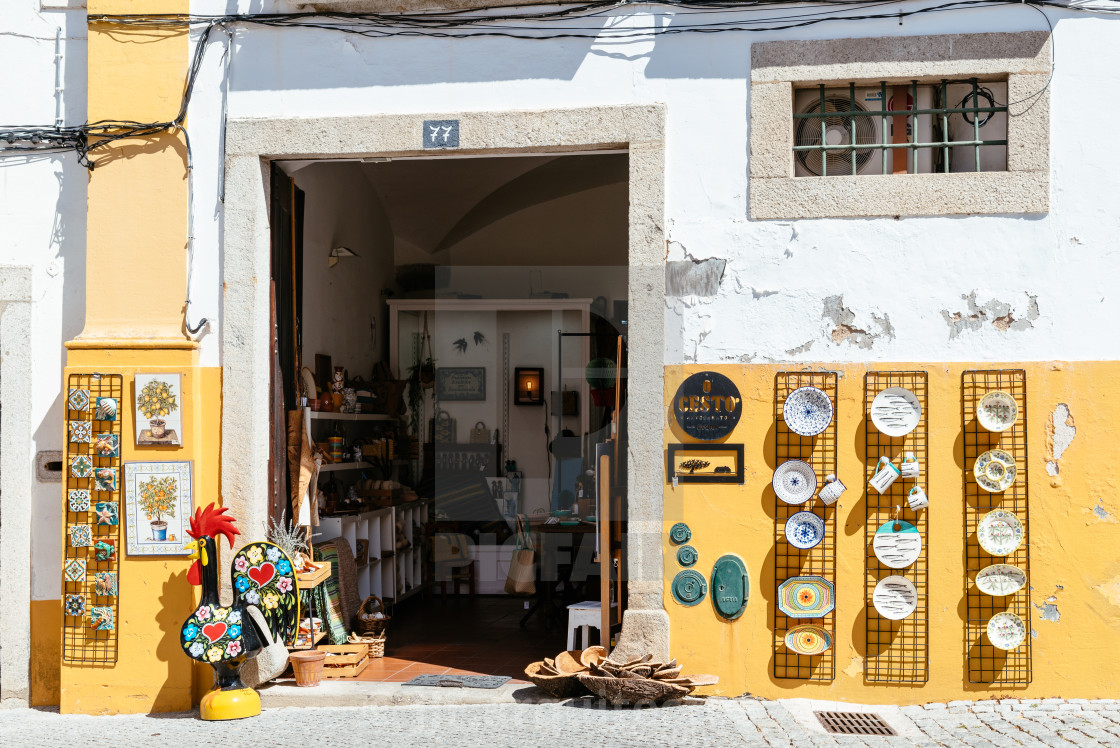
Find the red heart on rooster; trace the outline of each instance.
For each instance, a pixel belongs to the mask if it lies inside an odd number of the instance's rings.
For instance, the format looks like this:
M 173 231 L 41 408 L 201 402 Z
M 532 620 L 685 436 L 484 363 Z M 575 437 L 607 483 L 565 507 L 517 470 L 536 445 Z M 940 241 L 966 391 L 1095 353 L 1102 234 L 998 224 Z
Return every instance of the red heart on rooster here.
M 259 566 L 249 568 L 247 574 L 258 587 L 263 587 L 274 578 L 276 572 L 273 564 L 269 562 L 265 562 Z
M 225 634 L 228 627 L 225 622 L 213 622 L 202 627 L 202 632 L 209 640 L 213 644 L 222 638 Z

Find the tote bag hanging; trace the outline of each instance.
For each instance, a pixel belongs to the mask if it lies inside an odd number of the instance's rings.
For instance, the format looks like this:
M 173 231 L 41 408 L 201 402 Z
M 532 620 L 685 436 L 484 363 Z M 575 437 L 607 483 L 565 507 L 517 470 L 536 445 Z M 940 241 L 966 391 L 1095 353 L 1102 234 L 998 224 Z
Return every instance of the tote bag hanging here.
M 527 531 L 524 515 L 517 515 L 516 523 L 517 531 L 517 545 L 510 563 L 505 586 L 505 592 L 510 595 L 519 596 L 530 596 L 536 593 L 535 576 L 535 552 L 530 535 Z

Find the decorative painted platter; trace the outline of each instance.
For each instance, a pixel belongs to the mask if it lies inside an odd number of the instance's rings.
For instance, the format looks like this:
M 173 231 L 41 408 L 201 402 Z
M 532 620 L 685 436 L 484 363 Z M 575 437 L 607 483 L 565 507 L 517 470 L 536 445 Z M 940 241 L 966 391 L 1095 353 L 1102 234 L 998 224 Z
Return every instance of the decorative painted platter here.
M 992 391 L 985 394 L 980 400 L 977 406 L 977 419 L 981 426 L 990 432 L 1002 432 L 1011 428 L 1017 419 L 1018 413 L 1017 403 L 1012 395 L 1004 391 Z
M 1013 513 L 1002 510 L 995 510 L 985 515 L 980 521 L 977 528 L 977 539 L 982 549 L 993 556 L 1007 556 L 1016 550 L 1022 542 L 1024 533 L 1022 524 Z
M 832 582 L 820 576 L 798 576 L 786 580 L 778 587 L 778 606 L 784 615 L 791 618 L 815 618 L 825 616 L 835 608 L 835 588 Z
M 824 536 L 825 526 L 824 520 L 813 512 L 801 511 L 790 516 L 785 525 L 784 532 L 786 540 L 789 544 L 799 549 L 811 549 L 820 543 Z
M 1016 476 L 1016 465 L 1014 456 L 1002 449 L 991 449 L 978 456 L 974 464 L 974 476 L 979 486 L 989 492 L 1003 492 L 1014 483 Z
M 819 388 L 807 386 L 796 389 L 787 396 L 783 405 L 783 420 L 789 429 L 800 436 L 815 436 L 826 430 L 833 418 L 833 405 L 827 394 Z
M 873 549 L 876 556 L 883 565 L 895 569 L 908 567 L 915 562 L 921 553 L 922 539 L 918 529 L 912 524 L 904 521 L 889 520 L 877 529 L 873 541 Z M 897 523 L 899 529 L 894 529 Z
M 773 474 L 772 483 L 775 494 L 784 502 L 795 505 L 802 504 L 811 499 L 816 490 L 817 480 L 815 472 L 811 465 L 801 460 L 789 460 L 779 465 Z
M 819 655 L 828 650 L 832 644 L 832 638 L 830 633 L 822 627 L 814 625 L 802 625 L 790 629 L 786 634 L 784 640 L 786 648 L 797 654 L 805 656 Z
M 918 601 L 917 591 L 913 583 L 908 579 L 902 576 L 894 575 L 882 579 L 876 586 L 873 592 L 872 602 L 879 615 L 890 620 L 901 620 L 912 614 L 916 609 Z
M 993 596 L 1004 596 L 1013 594 L 1023 588 L 1026 583 L 1026 575 L 1022 570 L 1015 566 L 1007 564 L 993 564 L 979 571 L 976 577 L 976 587 L 985 594 Z
M 870 410 L 873 424 L 882 433 L 891 437 L 901 437 L 913 431 L 920 423 L 922 411 L 920 401 L 912 391 L 902 387 L 890 387 L 879 392 L 873 400 Z
M 1026 640 L 1026 625 L 1020 617 L 1010 612 L 1000 612 L 993 616 L 988 622 L 986 631 L 988 638 L 992 645 L 1001 650 L 1010 651 L 1016 649 Z

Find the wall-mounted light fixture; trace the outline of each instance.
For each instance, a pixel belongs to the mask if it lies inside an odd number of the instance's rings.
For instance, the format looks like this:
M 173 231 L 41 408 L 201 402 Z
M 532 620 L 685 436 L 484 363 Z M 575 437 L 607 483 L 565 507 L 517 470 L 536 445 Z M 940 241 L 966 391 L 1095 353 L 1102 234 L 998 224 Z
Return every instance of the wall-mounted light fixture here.
M 542 405 L 544 401 L 542 392 L 543 386 L 543 368 L 516 367 L 515 372 L 515 405 Z

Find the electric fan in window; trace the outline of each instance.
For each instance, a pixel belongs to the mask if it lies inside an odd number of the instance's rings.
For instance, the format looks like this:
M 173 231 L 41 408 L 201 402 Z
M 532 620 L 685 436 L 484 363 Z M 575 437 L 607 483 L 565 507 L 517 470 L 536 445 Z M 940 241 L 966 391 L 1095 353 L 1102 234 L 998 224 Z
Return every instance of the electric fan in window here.
M 878 144 L 877 131 L 870 116 L 849 115 L 844 112 L 866 112 L 866 108 L 848 98 L 831 97 L 824 99 L 824 113 L 842 113 L 830 114 L 823 118 L 825 144 L 832 146 L 851 146 L 853 123 L 856 144 Z M 795 146 L 820 146 L 822 137 L 821 118 L 814 117 L 795 120 Z M 827 176 L 852 174 L 852 148 L 838 148 L 827 151 Z M 809 175 L 819 176 L 823 174 L 822 161 L 825 151 L 820 150 L 795 151 L 796 162 Z M 854 149 L 856 169 L 859 173 L 875 154 L 875 149 Z M 798 112 L 804 114 L 821 112 L 821 100 L 817 98 Z

